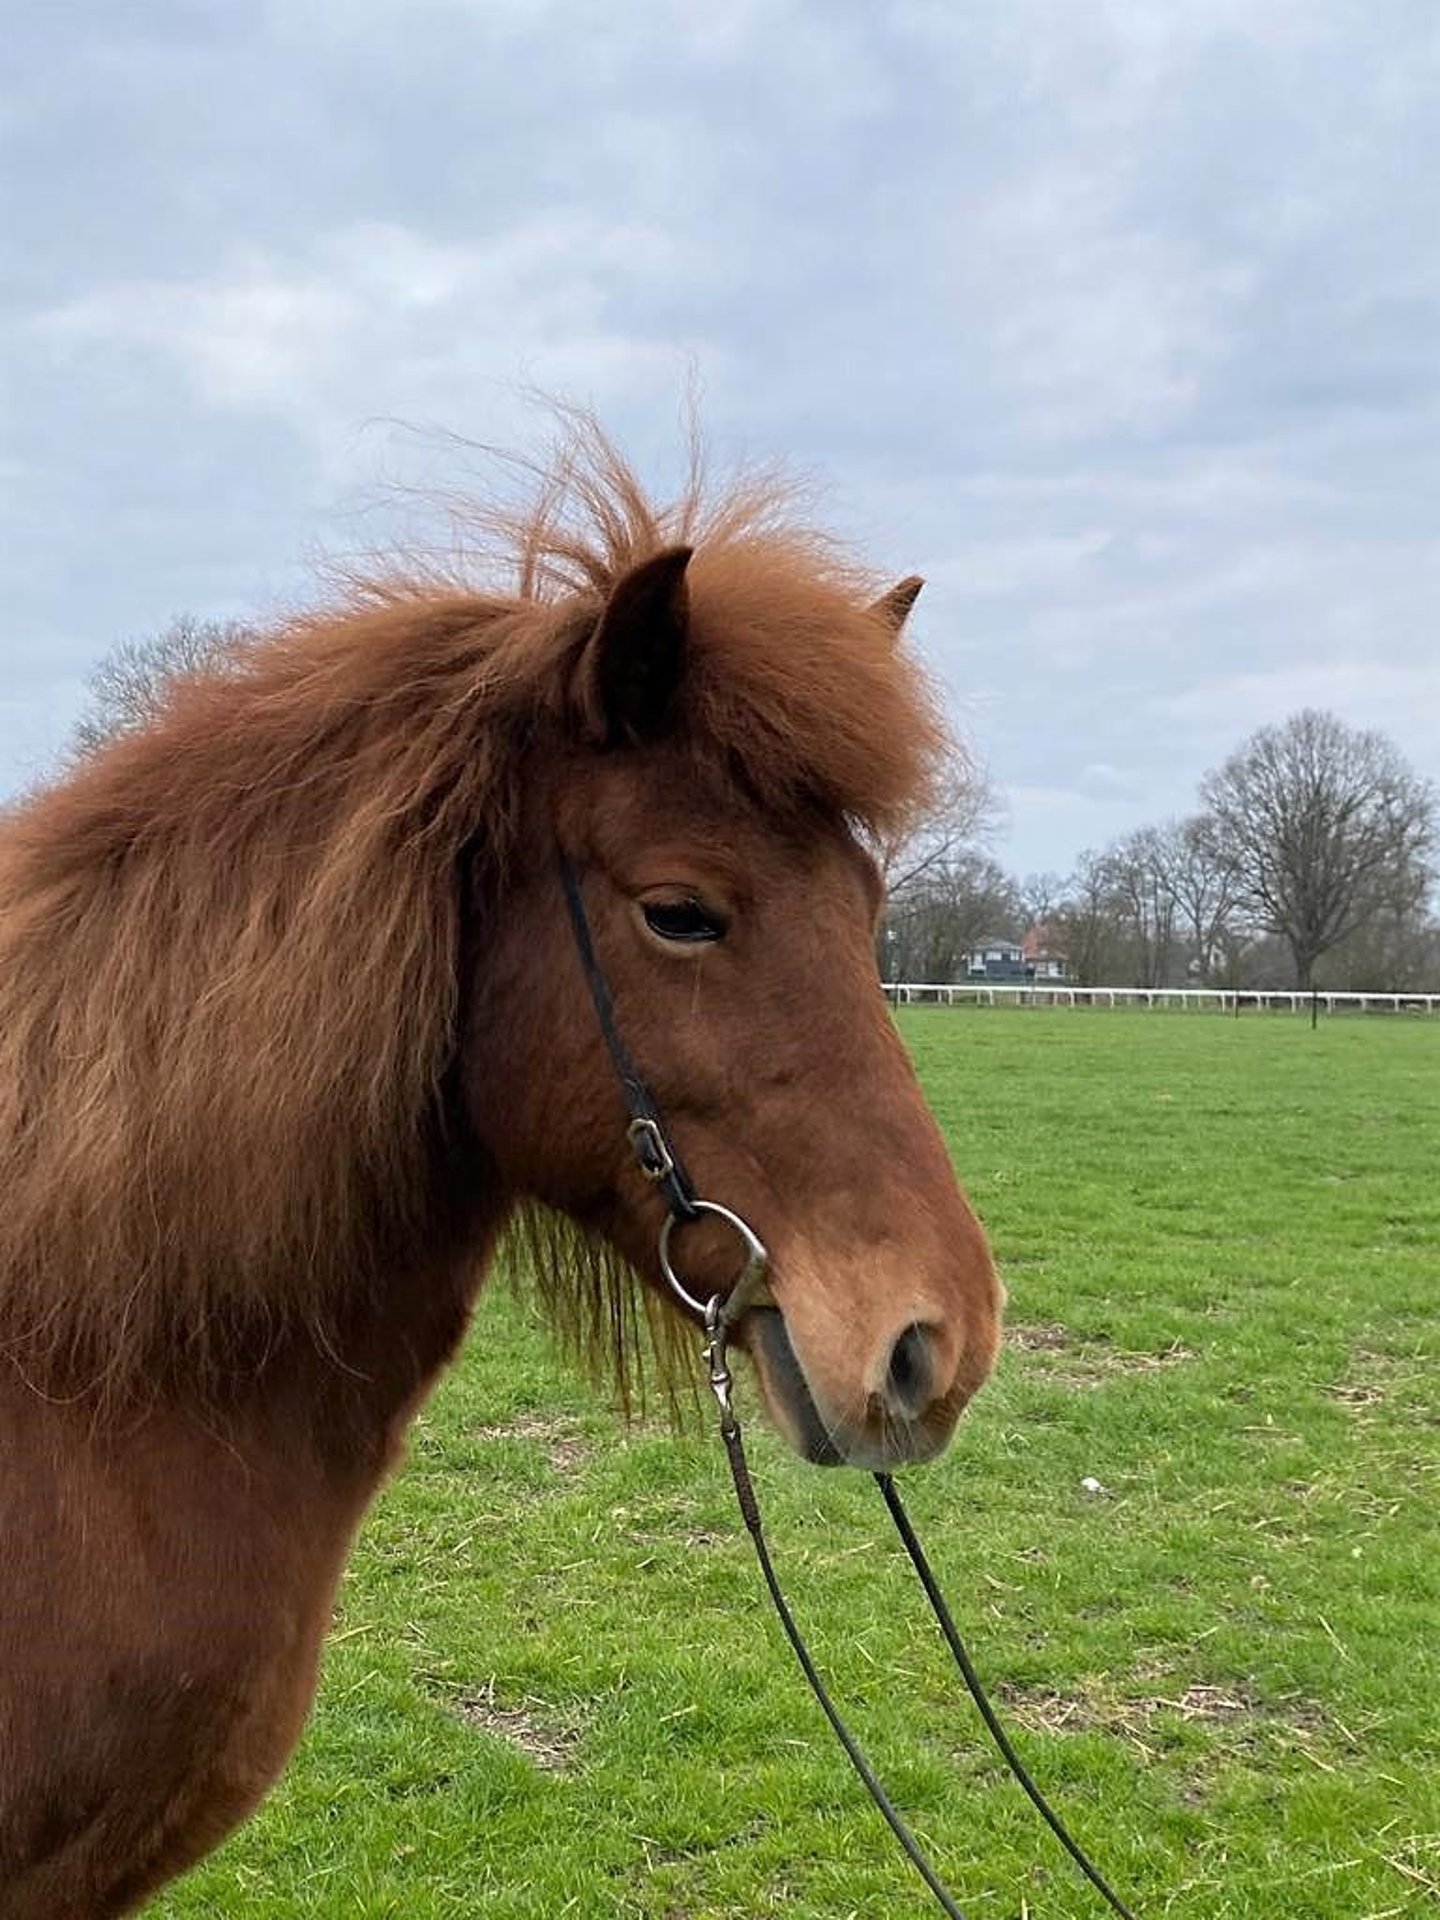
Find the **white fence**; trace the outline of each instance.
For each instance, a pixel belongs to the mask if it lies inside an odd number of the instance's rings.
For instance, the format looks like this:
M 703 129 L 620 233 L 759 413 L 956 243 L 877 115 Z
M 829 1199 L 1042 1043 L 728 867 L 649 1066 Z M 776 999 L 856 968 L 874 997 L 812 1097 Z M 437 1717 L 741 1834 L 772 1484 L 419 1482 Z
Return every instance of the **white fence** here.
M 888 999 L 896 1005 L 929 1004 L 956 1005 L 975 1003 L 986 1005 L 1142 1007 L 1166 1009 L 1236 1013 L 1246 1010 L 1440 1014 L 1440 995 L 1393 992 L 1320 992 L 1193 989 L 1082 987 L 1053 984 L 1009 985 L 994 983 L 891 983 L 884 988 Z

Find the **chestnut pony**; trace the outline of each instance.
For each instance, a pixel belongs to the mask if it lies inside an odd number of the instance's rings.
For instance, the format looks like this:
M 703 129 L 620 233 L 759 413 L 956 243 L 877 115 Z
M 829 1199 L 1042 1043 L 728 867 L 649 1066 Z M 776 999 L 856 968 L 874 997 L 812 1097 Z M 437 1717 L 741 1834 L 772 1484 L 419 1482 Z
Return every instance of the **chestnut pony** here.
M 532 510 L 508 515 L 510 590 L 477 590 L 434 568 L 384 573 L 168 690 L 151 725 L 121 736 L 0 821 L 0 1920 L 97 1920 L 124 1912 L 209 1850 L 259 1802 L 301 1732 L 342 1561 L 415 1411 L 455 1352 L 502 1228 L 534 1206 L 569 1220 L 596 1255 L 537 1274 L 561 1330 L 621 1357 L 645 1295 L 662 1323 L 655 1241 L 665 1208 L 629 1153 L 623 1102 L 568 923 L 560 862 L 574 870 L 621 1031 L 701 1192 L 743 1214 L 770 1248 L 772 1302 L 741 1322 L 770 1417 L 804 1456 L 878 1468 L 935 1455 L 994 1360 L 1000 1293 L 988 1253 L 888 1017 L 872 958 L 880 882 L 864 841 L 897 830 L 920 801 L 942 743 L 929 694 L 899 635 L 917 581 L 882 594 L 762 485 L 657 511 L 597 428 L 578 426 Z M 677 1234 L 674 1257 L 701 1296 L 729 1285 L 738 1253 L 729 1230 L 701 1220 Z

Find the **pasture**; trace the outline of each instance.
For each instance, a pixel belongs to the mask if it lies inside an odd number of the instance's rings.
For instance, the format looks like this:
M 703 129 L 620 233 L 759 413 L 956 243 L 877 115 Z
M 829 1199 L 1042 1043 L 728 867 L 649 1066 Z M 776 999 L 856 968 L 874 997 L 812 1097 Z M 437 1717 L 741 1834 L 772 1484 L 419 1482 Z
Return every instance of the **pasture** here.
M 1011 1290 L 1003 1361 L 941 1464 L 903 1476 L 908 1503 L 979 1665 L 1042 1785 L 1137 1913 L 1214 1920 L 1370 1920 L 1435 1912 L 1440 1895 L 1440 1022 L 1207 1016 L 907 1009 L 900 1023 Z M 657 1420 L 622 1426 L 548 1348 L 528 1304 L 497 1282 L 483 1301 L 467 1352 L 416 1428 L 409 1465 L 372 1515 L 346 1577 L 318 1708 L 301 1750 L 260 1816 L 149 1910 L 167 1920 L 631 1917 L 635 1920 L 830 1920 L 927 1912 L 926 1897 L 834 1747 L 771 1619 L 708 1421 L 679 1441 Z M 806 1467 L 765 1433 L 745 1377 L 737 1394 L 780 1574 L 842 1705 L 972 1917 L 1058 1920 L 1103 1912 L 1002 1770 L 952 1676 L 868 1478 Z

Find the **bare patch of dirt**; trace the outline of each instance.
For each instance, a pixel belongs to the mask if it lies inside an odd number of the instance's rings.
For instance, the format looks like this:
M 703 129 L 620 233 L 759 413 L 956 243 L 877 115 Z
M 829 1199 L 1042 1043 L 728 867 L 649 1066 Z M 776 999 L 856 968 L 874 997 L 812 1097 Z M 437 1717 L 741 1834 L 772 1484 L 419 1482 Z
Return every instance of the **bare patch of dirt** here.
M 1063 1694 L 1047 1689 L 1003 1688 L 999 1691 L 1009 1716 L 1019 1725 L 1034 1731 L 1056 1734 L 1096 1731 L 1123 1738 L 1148 1755 L 1163 1735 L 1168 1720 L 1234 1731 L 1243 1741 L 1267 1734 L 1312 1752 L 1311 1742 L 1329 1730 L 1324 1712 L 1317 1704 L 1297 1697 L 1280 1702 L 1261 1701 L 1242 1685 L 1193 1683 L 1175 1692 L 1160 1692 L 1126 1699 L 1081 1692 Z
M 1004 1340 L 1007 1345 L 1021 1351 L 1064 1351 L 1075 1345 L 1075 1338 L 1060 1324 L 1034 1325 L 1007 1323 L 1004 1329 Z
M 1328 1389 L 1331 1398 L 1352 1411 L 1357 1411 L 1381 1403 L 1384 1399 L 1384 1392 L 1379 1386 L 1368 1383 L 1338 1383 Z
M 573 1473 L 588 1460 L 590 1450 L 576 1429 L 568 1423 L 533 1415 L 523 1415 L 510 1422 L 479 1426 L 474 1431 L 478 1437 L 488 1439 L 516 1439 L 541 1443 L 549 1467 L 559 1474 Z
M 1159 1352 L 1144 1352 L 1119 1349 L 1098 1341 L 1084 1342 L 1059 1324 L 1018 1325 L 1005 1327 L 1005 1344 L 1022 1355 L 1064 1356 L 1058 1360 L 1043 1359 L 1034 1367 L 1033 1376 L 1054 1384 L 1081 1391 L 1094 1390 L 1116 1377 L 1158 1372 L 1197 1358 L 1195 1351 L 1177 1340 Z
M 1435 1370 L 1433 1339 L 1416 1336 L 1402 1347 L 1381 1349 L 1370 1345 L 1355 1345 L 1345 1377 L 1327 1386 L 1328 1397 L 1346 1411 L 1360 1429 L 1378 1426 L 1433 1429 L 1440 1425 L 1440 1412 L 1433 1390 Z
M 680 1534 L 669 1535 L 653 1530 L 631 1530 L 626 1536 L 631 1543 L 639 1546 L 672 1548 L 679 1545 L 687 1549 L 700 1550 L 730 1545 L 733 1537 L 709 1529 L 693 1529 Z
M 578 1742 L 578 1732 L 545 1719 L 543 1703 L 532 1701 L 520 1706 L 504 1707 L 495 1702 L 493 1684 L 478 1695 L 463 1697 L 456 1702 L 456 1710 L 465 1721 L 522 1752 L 539 1770 L 560 1775 L 568 1771 Z

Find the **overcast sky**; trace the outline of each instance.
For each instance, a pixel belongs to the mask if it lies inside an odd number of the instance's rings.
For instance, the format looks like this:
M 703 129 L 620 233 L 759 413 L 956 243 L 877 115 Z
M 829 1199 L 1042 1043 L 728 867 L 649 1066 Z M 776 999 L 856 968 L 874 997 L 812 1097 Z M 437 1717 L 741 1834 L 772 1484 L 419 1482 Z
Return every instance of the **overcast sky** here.
M 592 404 L 659 484 L 674 471 L 681 397 L 693 373 L 719 454 L 783 457 L 823 483 L 822 513 L 885 567 L 928 575 L 915 629 L 1009 806 L 995 852 L 1015 872 L 1070 869 L 1081 850 L 1192 807 L 1198 778 L 1258 726 L 1311 704 L 1388 733 L 1422 775 L 1440 777 L 1440 7 L 1430 0 L 392 0 L 7 0 L 0 38 L 0 798 L 52 769 L 98 657 L 180 614 L 252 618 L 302 597 L 312 556 L 371 538 L 387 481 L 456 478 L 442 433 L 525 445 L 537 432 L 516 395 L 527 381 Z

